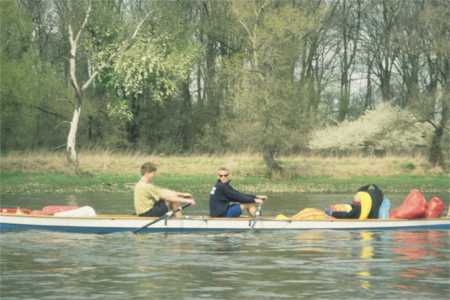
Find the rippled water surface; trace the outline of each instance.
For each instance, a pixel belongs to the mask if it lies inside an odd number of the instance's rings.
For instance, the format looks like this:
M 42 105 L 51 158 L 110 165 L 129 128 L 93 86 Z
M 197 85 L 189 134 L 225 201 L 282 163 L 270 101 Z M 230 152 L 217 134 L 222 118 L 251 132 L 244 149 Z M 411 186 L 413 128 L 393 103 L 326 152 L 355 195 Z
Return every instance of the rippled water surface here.
M 149 234 L 135 235 L 128 233 L 104 235 L 55 233 L 34 231 L 0 234 L 0 263 L 1 267 L 0 298 L 5 299 L 450 299 L 450 230 L 432 231 L 324 231 L 219 233 L 163 234 Z M 322 196 L 303 196 L 310 200 L 307 206 L 320 207 L 327 203 L 316 200 L 326 198 L 334 202 L 346 195 Z M 119 204 L 115 201 L 99 200 L 95 206 L 107 212 Z M 288 214 L 295 201 L 291 200 L 290 205 L 280 203 L 277 208 L 287 206 L 283 212 Z M 25 206 L 16 199 L 5 199 L 7 203 Z M 200 204 L 194 212 L 204 213 L 205 205 Z M 274 212 L 274 206 L 268 206 L 268 213 Z M 79 203 L 84 204 L 82 199 L 78 199 Z

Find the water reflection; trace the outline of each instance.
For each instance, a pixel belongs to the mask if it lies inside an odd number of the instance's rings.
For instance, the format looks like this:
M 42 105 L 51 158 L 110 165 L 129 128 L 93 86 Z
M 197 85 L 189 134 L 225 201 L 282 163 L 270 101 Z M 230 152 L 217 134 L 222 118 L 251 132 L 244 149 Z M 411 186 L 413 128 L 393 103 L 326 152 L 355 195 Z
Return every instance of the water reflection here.
M 401 299 L 407 297 L 413 299 L 447 299 L 450 291 L 449 275 L 450 245 L 449 231 L 436 231 L 414 232 L 406 231 L 390 232 L 303 231 L 299 232 L 274 232 L 270 233 L 254 232 L 218 234 L 156 234 L 136 235 L 122 233 L 102 236 L 55 233 L 26 232 L 0 235 L 2 276 L 1 294 L 7 299 L 37 298 L 42 299 L 64 298 L 69 299 L 85 298 L 132 299 L 176 299 L 285 298 L 330 298 L 345 299 L 354 298 Z M 167 288 L 174 282 L 176 289 Z
M 367 261 L 372 259 L 374 255 L 374 249 L 372 245 L 372 241 L 375 233 L 367 232 L 360 232 L 360 240 L 362 245 L 360 253 L 360 257 L 362 261 L 361 266 L 362 270 L 361 270 L 355 274 L 359 277 L 361 288 L 366 289 L 370 289 L 371 287 L 370 279 L 371 275 L 370 269 L 370 265 Z
M 146 234 L 138 235 L 123 233 L 102 236 L 36 232 L 0 234 L 0 259 L 1 275 L 0 294 L 3 299 L 220 299 L 368 299 L 450 299 L 450 231 L 322 231 L 312 231 L 179 234 Z M 128 192 L 117 194 L 104 193 L 58 194 L 50 194 L 22 197 L 15 195 L 2 198 L 2 206 L 39 208 L 51 204 L 72 204 L 93 206 L 100 213 L 133 212 L 132 195 Z M 296 194 L 291 195 L 283 194 L 273 195 L 265 208 L 264 215 L 274 215 L 279 213 L 294 214 L 301 207 L 321 208 L 341 200 L 346 195 Z M 189 214 L 207 214 L 206 195 Z M 398 205 L 405 195 L 394 196 L 393 205 Z
M 396 254 L 395 259 L 403 262 L 404 267 L 398 273 L 399 283 L 394 285 L 394 287 L 409 292 L 419 292 L 419 287 L 417 282 L 423 282 L 428 281 L 432 284 L 441 284 L 441 278 L 447 278 L 447 284 L 450 277 L 450 268 L 448 263 L 449 259 L 448 254 L 449 231 L 425 231 L 421 232 L 398 232 L 392 233 L 393 242 L 395 246 L 392 249 L 392 253 Z M 443 261 L 447 261 L 447 266 L 436 265 L 436 261 Z M 424 286 L 420 285 L 421 292 L 423 292 L 423 288 L 430 290 L 430 286 Z
M 445 239 L 448 239 L 447 232 L 443 231 L 425 231 L 421 232 L 394 232 L 392 235 L 393 241 L 397 246 L 391 249 L 392 251 L 400 256 L 400 259 L 411 260 L 413 261 L 425 258 L 428 256 L 435 257 L 439 257 L 440 255 L 439 251 L 435 249 L 440 249 L 445 241 Z

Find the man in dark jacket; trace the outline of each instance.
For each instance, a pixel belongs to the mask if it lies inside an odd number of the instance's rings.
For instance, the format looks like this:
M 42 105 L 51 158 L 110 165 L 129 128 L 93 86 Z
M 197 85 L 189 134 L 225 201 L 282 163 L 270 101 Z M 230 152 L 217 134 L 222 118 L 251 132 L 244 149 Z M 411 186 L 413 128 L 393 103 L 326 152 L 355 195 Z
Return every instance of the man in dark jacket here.
M 230 171 L 226 168 L 223 167 L 218 169 L 217 176 L 218 174 L 218 179 L 211 191 L 209 197 L 209 213 L 211 217 L 239 217 L 244 209 L 252 216 L 255 216 L 257 209 L 256 205 L 261 205 L 268 196 L 260 195 L 244 194 L 234 189 L 230 184 Z

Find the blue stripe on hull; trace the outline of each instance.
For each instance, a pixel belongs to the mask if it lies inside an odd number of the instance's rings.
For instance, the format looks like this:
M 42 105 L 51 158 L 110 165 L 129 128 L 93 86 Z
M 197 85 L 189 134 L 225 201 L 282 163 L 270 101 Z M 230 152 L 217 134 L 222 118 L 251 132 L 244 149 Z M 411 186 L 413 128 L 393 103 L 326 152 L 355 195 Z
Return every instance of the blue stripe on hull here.
M 9 232 L 14 231 L 14 232 L 30 230 L 38 230 L 58 232 L 77 233 L 86 233 L 105 234 L 117 232 L 125 232 L 130 230 L 126 228 L 114 228 L 110 227 L 106 228 L 88 227 L 66 226 L 54 226 L 36 225 L 0 224 L 0 232 Z
M 431 225 L 425 225 L 411 226 L 391 227 L 386 226 L 388 227 L 371 228 L 363 227 L 357 228 L 359 227 L 351 228 L 340 228 L 324 229 L 327 230 L 354 230 L 363 231 L 363 230 L 367 231 L 388 230 L 403 230 L 401 231 L 408 230 L 439 230 L 450 230 L 450 224 L 435 224 Z
M 130 232 L 139 228 L 106 227 L 89 227 L 67 226 L 57 226 L 35 225 L 12 224 L 2 223 L 0 226 L 0 232 L 9 232 L 31 230 L 40 230 L 57 232 L 76 233 L 99 234 L 105 234 L 123 232 Z M 314 228 L 306 228 L 266 229 L 261 229 L 255 228 L 254 231 L 262 231 L 299 230 L 348 230 L 346 231 L 355 230 L 373 231 L 390 230 L 450 230 L 450 224 L 435 224 L 431 225 L 410 226 L 394 227 L 369 228 L 365 227 L 345 228 L 322 228 L 318 229 Z M 216 228 L 169 228 L 149 227 L 142 230 L 141 232 L 152 233 L 183 233 L 206 232 L 239 232 L 253 230 L 252 228 L 244 229 Z
M 98 227 L 88 227 L 66 226 L 50 226 L 40 225 L 6 224 L 0 224 L 0 232 L 16 232 L 30 230 L 50 231 L 55 232 L 77 233 L 98 234 L 106 234 L 124 232 L 131 232 L 140 228 L 105 227 L 104 228 Z M 246 231 L 250 229 L 212 228 L 167 228 L 149 227 L 140 231 L 140 233 L 179 233 L 202 232 L 229 232 Z

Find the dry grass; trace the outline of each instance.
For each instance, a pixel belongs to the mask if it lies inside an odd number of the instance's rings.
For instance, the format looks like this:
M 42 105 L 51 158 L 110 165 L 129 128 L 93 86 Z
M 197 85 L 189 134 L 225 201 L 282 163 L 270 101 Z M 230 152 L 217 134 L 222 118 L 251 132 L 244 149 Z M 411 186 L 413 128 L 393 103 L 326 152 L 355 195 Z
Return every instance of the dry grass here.
M 155 162 L 159 167 L 160 173 L 176 175 L 213 175 L 218 167 L 223 166 L 230 168 L 234 174 L 239 176 L 254 175 L 263 175 L 265 171 L 265 166 L 260 156 L 255 154 L 228 154 L 221 156 L 198 155 L 180 156 L 165 156 L 147 155 L 135 152 L 131 153 L 117 153 L 99 150 L 80 152 L 79 157 L 81 169 L 88 172 L 95 173 L 126 174 L 138 174 L 141 164 L 147 161 Z M 441 169 L 431 169 L 425 158 L 420 156 L 389 156 L 381 158 L 377 157 L 362 157 L 357 156 L 345 157 L 296 156 L 279 157 L 289 176 L 331 176 L 341 178 L 345 178 L 353 176 L 384 176 L 404 174 L 421 175 L 429 175 L 442 174 Z M 58 172 L 68 172 L 68 167 L 63 153 L 45 152 L 15 152 L 1 157 L 0 168 L 3 171 Z
M 331 157 L 312 156 L 308 157 L 302 157 L 297 156 L 293 157 L 287 157 L 283 159 L 291 169 L 294 174 L 309 176 L 330 176 L 344 178 L 355 176 L 384 176 L 405 174 L 418 175 L 423 175 L 442 174 L 441 168 L 432 169 L 424 157 L 420 156 L 387 156 L 383 157 L 367 156 Z

